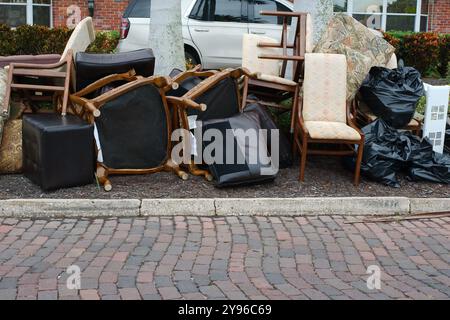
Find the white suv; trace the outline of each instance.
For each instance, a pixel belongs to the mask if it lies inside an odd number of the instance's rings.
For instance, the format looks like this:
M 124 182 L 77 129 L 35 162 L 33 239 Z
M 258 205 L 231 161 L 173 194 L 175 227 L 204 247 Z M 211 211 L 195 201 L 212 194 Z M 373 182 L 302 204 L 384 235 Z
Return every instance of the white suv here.
M 247 33 L 264 35 L 280 40 L 282 19 L 276 17 L 260 15 L 260 11 L 293 11 L 293 4 L 287 0 L 181 0 L 182 14 L 182 28 L 186 57 L 196 64 L 201 63 L 205 69 L 214 69 L 224 67 L 236 67 L 241 65 L 242 51 L 242 36 Z M 121 37 L 118 48 L 120 52 L 129 51 L 148 47 L 148 37 L 150 18 L 150 0 L 132 0 L 128 6 L 122 18 Z

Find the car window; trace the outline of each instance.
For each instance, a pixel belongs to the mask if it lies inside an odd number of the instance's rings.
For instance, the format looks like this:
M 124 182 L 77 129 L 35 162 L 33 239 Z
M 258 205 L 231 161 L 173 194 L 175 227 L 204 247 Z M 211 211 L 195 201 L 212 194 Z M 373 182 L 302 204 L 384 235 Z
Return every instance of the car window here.
M 197 0 L 188 18 L 199 20 L 206 21 L 233 22 L 245 22 L 246 19 L 242 17 L 242 0 Z
M 126 18 L 150 18 L 150 8 L 151 0 L 134 0 L 128 7 L 124 14 L 125 19 Z
M 284 22 L 282 17 L 269 16 L 265 16 L 260 14 L 261 11 L 272 11 L 291 12 L 291 10 L 282 4 L 274 0 L 255 0 L 253 3 L 253 18 L 252 23 L 271 24 L 276 24 L 280 25 Z M 288 24 L 292 23 L 290 17 L 288 20 Z

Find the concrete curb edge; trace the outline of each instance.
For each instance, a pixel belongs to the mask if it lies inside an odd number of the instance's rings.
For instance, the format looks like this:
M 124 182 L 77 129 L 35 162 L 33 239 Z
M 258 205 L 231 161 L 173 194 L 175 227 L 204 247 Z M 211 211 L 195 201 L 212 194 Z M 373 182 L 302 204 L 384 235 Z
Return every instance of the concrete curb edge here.
M 183 215 L 188 216 L 216 216 L 235 215 L 258 216 L 294 216 L 317 215 L 343 215 L 347 216 L 382 215 L 404 215 L 428 212 L 442 212 L 450 209 L 450 198 L 417 198 L 395 197 L 329 197 L 319 198 L 307 197 L 305 198 L 239 198 L 183 199 L 48 199 L 14 199 L 0 200 L 0 217 L 34 218 L 111 217 L 167 216 Z

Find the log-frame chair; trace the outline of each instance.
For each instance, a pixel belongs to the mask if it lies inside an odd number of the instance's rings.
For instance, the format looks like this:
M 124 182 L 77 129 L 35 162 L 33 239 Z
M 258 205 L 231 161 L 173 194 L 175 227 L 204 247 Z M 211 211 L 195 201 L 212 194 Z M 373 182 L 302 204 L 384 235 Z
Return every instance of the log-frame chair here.
M 164 171 L 174 172 L 179 177 L 184 180 L 188 179 L 188 174 L 180 168 L 179 164 L 174 162 L 171 158 L 172 145 L 171 138 L 173 126 L 172 115 L 177 112 L 170 107 L 188 107 L 200 110 L 204 110 L 206 107 L 186 98 L 178 98 L 165 95 L 169 90 L 178 88 L 178 84 L 168 77 L 155 76 L 147 78 L 140 76 L 135 76 L 134 71 L 127 72 L 129 73 L 111 75 L 97 81 L 78 92 L 70 96 L 70 101 L 76 114 L 84 118 L 90 123 L 94 123 L 96 118 L 100 117 L 102 108 L 106 103 L 128 92 L 140 87 L 147 85 L 153 85 L 158 89 L 163 103 L 167 126 L 167 146 L 166 159 L 159 166 L 152 168 L 133 169 L 119 168 L 109 168 L 103 163 L 97 162 L 97 166 L 96 173 L 99 183 L 104 186 L 105 191 L 112 191 L 112 184 L 108 177 L 111 175 L 122 174 L 128 175 L 141 174 L 149 174 Z M 113 89 L 93 99 L 86 99 L 84 96 L 94 92 L 104 86 L 115 81 L 128 81 L 127 83 L 119 87 Z M 77 106 L 81 107 L 80 111 Z

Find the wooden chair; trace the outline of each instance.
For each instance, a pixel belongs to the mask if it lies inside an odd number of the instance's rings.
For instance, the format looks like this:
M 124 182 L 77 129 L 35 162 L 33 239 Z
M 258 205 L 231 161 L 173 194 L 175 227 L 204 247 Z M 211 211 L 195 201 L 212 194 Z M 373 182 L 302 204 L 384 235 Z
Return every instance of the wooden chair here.
M 52 64 L 11 63 L 9 66 L 7 83 L 6 96 L 3 105 L 3 112 L 7 112 L 9 105 L 11 90 L 20 90 L 24 92 L 26 97 L 31 98 L 30 91 L 35 93 L 50 92 L 54 92 L 54 100 L 55 106 L 59 103 L 63 115 L 66 115 L 69 95 L 71 88 L 71 81 L 73 84 L 74 78 L 73 59 L 77 52 L 84 51 L 95 39 L 95 34 L 91 17 L 87 17 L 78 24 L 72 33 L 67 43 L 64 51 L 59 62 Z M 22 83 L 23 79 L 30 78 L 34 78 L 32 83 Z
M 255 94 L 262 101 L 257 101 L 264 106 L 278 109 L 281 113 L 291 111 L 291 133 L 293 133 L 294 123 L 294 118 L 292 115 L 296 113 L 300 91 L 303 80 L 303 66 L 305 53 L 312 50 L 312 33 L 311 20 L 308 13 L 290 12 L 268 12 L 264 11 L 260 14 L 275 16 L 283 19 L 281 42 L 268 37 L 255 35 L 244 35 L 243 42 L 243 56 L 242 67 L 247 69 L 252 73 L 256 75 L 256 79 L 247 77 L 244 80 L 243 93 L 243 105 L 250 103 L 257 102 L 248 98 L 249 93 Z M 290 20 L 294 18 L 293 37 L 293 42 L 289 43 L 289 39 L 288 29 Z M 292 109 L 280 103 L 290 97 L 294 98 Z M 288 66 L 288 62 L 292 62 L 292 72 L 291 79 L 288 79 L 286 74 Z
M 193 101 L 200 103 L 201 108 L 194 108 L 195 114 L 198 120 L 207 120 L 228 117 L 238 113 L 243 109 L 238 80 L 244 75 L 251 78 L 255 77 L 243 68 L 233 69 L 229 68 L 221 71 L 202 71 L 201 66 L 197 66 L 193 69 L 179 74 L 172 79 L 180 85 L 185 81 L 193 77 L 201 78 L 203 80 L 182 96 L 178 98 L 172 97 L 172 102 L 175 103 L 177 112 L 174 118 L 174 125 L 179 128 L 183 128 L 186 135 L 190 129 L 188 116 L 193 115 L 191 106 L 185 103 Z M 213 177 L 208 171 L 199 169 L 191 158 L 190 152 L 191 148 L 190 143 L 192 139 L 187 135 L 183 137 L 183 150 L 187 151 L 186 157 L 184 162 L 188 164 L 188 169 L 191 174 L 198 176 L 204 176 L 208 181 L 212 181 Z M 217 98 L 217 94 L 226 89 L 226 100 Z M 174 99 L 181 99 L 177 101 Z
M 305 55 L 305 77 L 303 89 L 303 99 L 300 100 L 294 136 L 295 142 L 294 148 L 298 148 L 300 155 L 300 181 L 304 181 L 307 155 L 347 156 L 356 154 L 356 164 L 354 180 L 355 185 L 359 184 L 360 172 L 364 143 L 364 135 L 354 122 L 354 119 L 350 111 L 350 103 L 346 101 L 346 86 L 347 64 L 345 55 L 313 53 Z M 320 149 L 310 150 L 309 144 L 331 144 L 341 147 L 334 150 Z
M 125 74 L 113 75 L 100 79 L 77 93 L 70 96 L 71 103 L 84 109 L 80 115 L 90 122 L 95 124 L 95 132 L 98 155 L 97 160 L 97 178 L 107 192 L 113 188 L 108 177 L 115 174 L 148 174 L 163 171 L 172 171 L 185 181 L 189 175 L 180 168 L 179 164 L 174 162 L 171 158 L 172 145 L 171 136 L 173 129 L 172 115 L 177 112 L 174 107 L 189 107 L 201 110 L 206 107 L 186 98 L 166 97 L 166 92 L 177 88 L 177 84 L 167 77 L 152 77 L 146 78 L 134 75 L 134 71 Z M 128 81 L 127 83 L 92 99 L 84 97 L 115 81 Z

